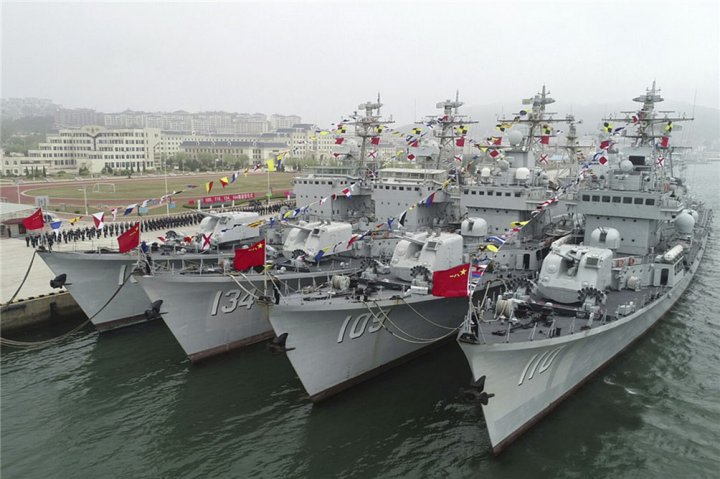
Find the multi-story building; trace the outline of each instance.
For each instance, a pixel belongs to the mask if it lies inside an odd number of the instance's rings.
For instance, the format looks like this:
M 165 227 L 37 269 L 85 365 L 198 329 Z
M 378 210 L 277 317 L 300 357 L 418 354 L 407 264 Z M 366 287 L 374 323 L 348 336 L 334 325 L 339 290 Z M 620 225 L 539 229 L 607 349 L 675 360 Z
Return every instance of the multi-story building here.
M 104 118 L 102 113 L 99 113 L 92 109 L 82 108 L 72 109 L 60 108 L 55 111 L 54 118 L 54 124 L 55 128 L 67 128 L 80 127 L 88 125 L 96 125 L 104 123 Z
M 8 154 L 2 152 L 0 163 L 0 172 L 5 176 L 9 175 L 22 176 L 26 175 L 35 171 L 41 174 L 55 174 L 62 170 L 70 172 L 76 172 L 78 168 L 66 168 L 62 165 L 55 165 L 52 160 L 44 158 L 35 158 L 17 154 Z
M 52 161 L 52 166 L 75 171 L 85 167 L 92 173 L 100 173 L 107 168 L 114 169 L 152 170 L 161 167 L 156 149 L 160 143 L 160 130 L 151 128 L 119 129 L 110 129 L 100 126 L 87 126 L 77 129 L 64 129 L 55 134 L 48 135 L 46 142 L 40 143 L 38 149 L 29 151 L 29 157 Z
M 179 152 L 188 154 L 196 160 L 200 154 L 208 154 L 215 155 L 218 161 L 225 162 L 233 162 L 247 158 L 246 163 L 247 166 L 273 158 L 289 149 L 287 142 L 268 142 L 249 140 L 231 140 L 227 141 L 215 140 L 195 140 L 193 141 L 184 141 L 179 147 Z
M 105 114 L 104 119 L 104 125 L 109 128 L 156 128 L 166 131 L 185 131 L 200 135 L 212 135 L 261 134 L 270 131 L 270 123 L 265 115 L 260 113 L 251 114 L 243 113 L 213 112 L 189 113 L 184 111 L 168 112 L 156 112 L 152 113 L 131 111 L 126 112 Z
M 301 124 L 301 117 L 296 115 L 290 115 L 272 114 L 269 121 L 271 130 L 277 130 L 285 128 L 290 128 L 297 124 Z

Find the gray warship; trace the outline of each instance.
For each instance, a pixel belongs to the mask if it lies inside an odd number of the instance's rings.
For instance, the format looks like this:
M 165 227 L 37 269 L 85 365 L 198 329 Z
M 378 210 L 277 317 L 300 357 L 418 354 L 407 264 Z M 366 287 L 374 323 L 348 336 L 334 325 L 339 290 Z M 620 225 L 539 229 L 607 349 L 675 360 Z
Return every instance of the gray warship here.
M 538 274 L 533 280 L 508 284 L 503 293 L 493 299 L 490 295 L 471 302 L 458 342 L 468 361 L 494 453 L 498 453 L 640 337 L 662 317 L 684 293 L 701 263 L 712 220 L 712 211 L 689 195 L 686 184 L 673 171 L 671 135 L 673 123 L 688 119 L 655 112 L 655 104 L 663 100 L 653 82 L 652 88 L 633 100 L 642 104 L 642 108 L 625 118 L 605 119 L 598 160 L 577 191 L 568 192 L 567 202 L 581 227 L 553 242 Z M 619 121 L 626 126 L 613 128 L 613 122 Z
M 505 246 L 495 271 L 485 274 L 479 290 L 491 291 L 513 278 L 525 278 L 533 273 L 549 246 L 548 239 L 564 235 L 560 218 L 555 223 L 551 214 L 539 214 L 538 205 L 554 203 L 550 181 L 534 160 L 541 150 L 536 129 L 550 120 L 544 113 L 545 105 L 551 101 L 544 92 L 531 101 L 534 110 L 525 123 L 525 135 L 519 131 L 509 139 L 512 144 L 485 149 L 486 162 L 472 172 L 455 149 L 469 122 L 457 112 L 462 103 L 457 99 L 437 103 L 443 114 L 428 121 L 437 141 L 410 151 L 420 168 L 382 168 L 373 184 L 376 215 L 395 227 L 386 232 L 399 239 L 389 259 L 373 257 L 369 266 L 355 276 L 334 278 L 332 282 L 281 297 L 277 304 L 268 305 L 270 322 L 302 384 L 313 401 L 319 401 L 405 361 L 454 336 L 463 323 L 467 305 L 467 297 L 442 297 L 433 295 L 433 274 L 467 264 L 467 277 L 484 270 L 483 259 L 494 241 L 504 241 Z M 498 238 L 514 223 L 525 223 L 534 218 L 533 224 L 508 241 Z
M 356 137 L 361 141 L 348 141 L 336 148 L 335 153 L 346 160 L 341 165 L 323 165 L 310 169 L 292 180 L 297 207 L 285 213 L 287 221 L 274 221 L 268 233 L 280 238 L 281 244 L 276 255 L 267 257 L 268 268 L 262 271 L 235 272 L 227 260 L 206 268 L 160 271 L 135 277 L 152 302 L 162 301 L 161 313 L 166 324 L 190 359 L 197 361 L 270 338 L 273 334 L 267 318 L 267 310 L 260 305 L 274 302 L 276 297 L 357 272 L 373 257 L 391 253 L 395 239 L 379 236 L 368 242 L 375 221 L 371 185 L 373 163 L 365 161 L 368 147 L 382 125 L 389 123 L 381 118 L 380 109 L 383 105 L 379 101 L 360 104 L 365 116 L 356 115 L 342 126 L 354 124 Z
M 260 218 L 256 213 L 236 212 L 230 213 L 207 214 L 200 224 L 192 242 L 175 241 L 168 239 L 168 243 L 143 254 L 138 252 L 121 254 L 116 250 L 106 248 L 78 251 L 64 251 L 57 248 L 53 251 L 38 250 L 38 254 L 57 277 L 51 282 L 51 287 L 65 287 L 79 306 L 99 331 L 106 331 L 159 318 L 157 304 L 153 305 L 132 274 L 137 268 L 146 269 L 169 270 L 196 267 L 217 263 L 218 259 L 224 257 L 232 259 L 232 247 L 259 238 L 263 233 L 257 228 L 249 228 L 245 225 Z M 203 251 L 203 237 L 211 237 L 211 251 Z M 230 234 L 221 232 L 232 229 Z

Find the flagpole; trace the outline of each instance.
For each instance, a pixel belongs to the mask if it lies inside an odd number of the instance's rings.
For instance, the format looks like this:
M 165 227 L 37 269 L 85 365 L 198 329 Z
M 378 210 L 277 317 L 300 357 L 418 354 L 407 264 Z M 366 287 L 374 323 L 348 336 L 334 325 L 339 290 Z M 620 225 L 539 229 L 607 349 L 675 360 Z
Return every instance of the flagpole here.
M 169 206 L 168 190 L 167 175 L 167 169 L 164 150 L 161 154 L 163 163 L 164 171 L 165 194 L 166 204 L 166 213 L 168 217 L 170 215 Z

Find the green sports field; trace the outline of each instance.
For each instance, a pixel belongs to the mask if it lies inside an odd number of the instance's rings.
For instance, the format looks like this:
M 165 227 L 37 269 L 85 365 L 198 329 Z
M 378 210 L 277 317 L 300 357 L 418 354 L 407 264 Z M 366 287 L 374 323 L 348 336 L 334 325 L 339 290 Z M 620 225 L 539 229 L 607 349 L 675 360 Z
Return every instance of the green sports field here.
M 68 212 L 80 212 L 84 205 L 83 188 L 85 188 L 89 210 L 101 210 L 111 206 L 123 206 L 134 203 L 139 203 L 146 199 L 159 198 L 165 194 L 165 179 L 161 176 L 154 177 L 120 178 L 109 178 L 57 183 L 57 185 L 47 184 L 39 184 L 37 188 L 33 187 L 27 189 L 25 194 L 33 196 L 49 196 L 52 209 L 56 209 L 60 204 L 65 204 Z M 174 197 L 179 207 L 188 203 L 189 200 L 209 196 L 253 192 L 258 193 L 259 200 L 264 198 L 268 185 L 268 174 L 258 173 L 241 176 L 234 182 L 223 188 L 219 180 L 225 174 L 215 173 L 210 175 L 200 176 L 167 176 L 167 192 L 183 191 Z M 274 172 L 269 174 L 270 186 L 277 196 L 281 192 L 292 188 L 293 173 Z M 93 185 L 98 183 L 111 183 L 115 185 L 115 192 L 108 191 L 109 187 L 103 185 L 100 192 L 93 190 Z M 166 206 L 157 206 L 151 209 L 151 214 L 165 212 Z M 214 182 L 211 192 L 206 193 L 204 184 L 210 181 Z M 195 189 L 188 186 L 195 185 Z

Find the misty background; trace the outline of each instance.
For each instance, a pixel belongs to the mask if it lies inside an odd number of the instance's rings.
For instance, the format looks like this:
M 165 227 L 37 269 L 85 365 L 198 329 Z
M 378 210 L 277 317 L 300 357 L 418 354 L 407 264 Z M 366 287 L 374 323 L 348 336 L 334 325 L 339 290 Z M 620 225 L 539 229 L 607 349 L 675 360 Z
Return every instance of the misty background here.
M 404 125 L 436 112 L 434 103 L 454 96 L 457 89 L 466 106 L 462 111 L 492 130 L 496 115 L 518 111 L 521 98 L 531 97 L 546 84 L 557 102 L 550 110 L 584 119 L 579 133 L 594 131 L 601 115 L 636 108 L 632 100 L 656 80 L 666 100 L 661 109 L 676 109 L 698 119 L 689 130 L 704 139 L 717 137 L 720 102 L 720 2 L 595 1 L 420 2 L 391 1 L 379 2 L 265 2 L 116 3 L 2 2 L 2 97 L 41 97 L 68 108 L 92 108 L 103 112 L 138 111 L 225 111 L 297 114 L 306 122 L 326 125 L 355 110 L 359 104 L 381 94 L 385 113 Z

